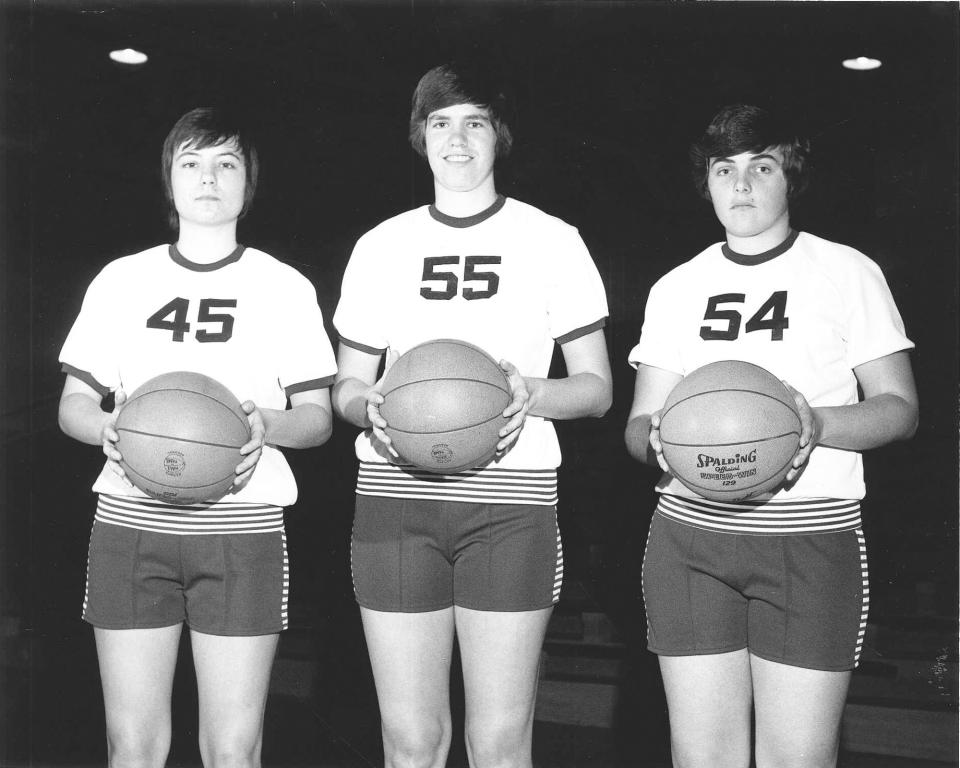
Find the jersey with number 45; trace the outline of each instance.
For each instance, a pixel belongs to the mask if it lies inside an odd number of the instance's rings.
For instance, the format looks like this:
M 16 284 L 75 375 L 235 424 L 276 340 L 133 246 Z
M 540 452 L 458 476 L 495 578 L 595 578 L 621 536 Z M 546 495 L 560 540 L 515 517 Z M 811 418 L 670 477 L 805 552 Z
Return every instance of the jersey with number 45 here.
M 89 286 L 80 312 L 59 355 L 65 371 L 92 385 L 102 395 L 120 388 L 128 394 L 157 374 L 180 370 L 194 371 L 210 376 L 226 386 L 240 401 L 251 400 L 260 407 L 284 410 L 289 394 L 329 385 L 336 371 L 334 356 L 324 328 L 313 285 L 295 269 L 256 249 L 239 246 L 233 254 L 214 264 L 204 265 L 186 261 L 172 245 L 162 245 L 108 263 Z M 296 500 L 296 484 L 281 451 L 267 445 L 250 483 L 230 500 L 259 502 L 285 506 Z M 105 467 L 93 490 L 104 493 L 127 494 L 131 492 Z
M 759 263 L 742 263 L 717 243 L 662 277 L 650 291 L 640 340 L 628 357 L 632 365 L 644 364 L 684 375 L 707 363 L 727 359 L 743 360 L 764 367 L 802 393 L 812 406 L 841 406 L 858 402 L 856 366 L 913 347 L 880 268 L 866 256 L 852 248 L 802 232 L 792 234 L 773 257 Z M 775 498 L 827 497 L 859 500 L 864 494 L 861 454 L 820 446 L 815 449 L 803 474 L 789 491 L 781 491 Z M 666 474 L 657 490 L 688 496 L 690 491 Z

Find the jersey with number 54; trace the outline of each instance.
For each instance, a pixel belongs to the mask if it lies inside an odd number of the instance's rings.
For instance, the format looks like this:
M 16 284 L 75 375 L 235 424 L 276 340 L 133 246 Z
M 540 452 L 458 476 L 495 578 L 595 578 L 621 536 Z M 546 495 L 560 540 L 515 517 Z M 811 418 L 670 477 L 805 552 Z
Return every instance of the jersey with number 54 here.
M 913 347 L 880 268 L 857 250 L 801 231 L 780 255 L 757 264 L 740 264 L 725 255 L 722 244 L 715 244 L 662 277 L 650 290 L 640 339 L 628 357 L 633 366 L 641 363 L 685 375 L 707 363 L 725 359 L 743 360 L 766 368 L 801 392 L 812 406 L 836 406 L 857 403 L 858 393 L 854 368 L 863 363 Z M 818 446 L 798 483 L 781 497 L 832 497 L 858 500 L 864 493 L 860 454 Z M 675 479 L 666 489 L 671 493 L 689 494 Z

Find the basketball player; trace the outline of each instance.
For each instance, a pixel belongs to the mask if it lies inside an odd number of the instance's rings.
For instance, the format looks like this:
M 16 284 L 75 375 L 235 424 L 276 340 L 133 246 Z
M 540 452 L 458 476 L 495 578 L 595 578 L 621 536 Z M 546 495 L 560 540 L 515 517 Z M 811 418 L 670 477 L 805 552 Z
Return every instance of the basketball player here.
M 433 172 L 435 201 L 385 221 L 359 239 L 346 270 L 335 322 L 340 338 L 333 406 L 340 416 L 364 430 L 355 443 L 360 462 L 352 545 L 352 571 L 378 694 L 387 766 L 444 766 L 451 738 L 449 683 L 454 635 L 459 642 L 466 696 L 466 743 L 470 766 L 530 766 L 532 725 L 541 645 L 562 577 L 562 556 L 556 513 L 559 448 L 552 420 L 603 415 L 611 404 L 611 379 L 603 329 L 607 314 L 605 293 L 596 269 L 576 229 L 524 203 L 496 193 L 494 163 L 511 149 L 506 96 L 486 73 L 455 64 L 432 69 L 421 78 L 412 98 L 409 140 Z M 398 460 L 385 433 L 377 373 L 385 352 L 391 360 L 417 344 L 437 337 L 460 338 L 484 349 L 499 361 L 509 380 L 512 394 L 496 455 L 488 464 L 451 475 L 422 473 Z M 546 379 L 555 344 L 561 348 L 568 376 Z
M 263 252 L 236 243 L 237 221 L 251 205 L 257 181 L 257 154 L 246 133 L 222 112 L 198 108 L 181 117 L 167 136 L 162 153 L 162 171 L 176 242 L 114 260 L 93 280 L 60 355 L 66 379 L 58 413 L 63 432 L 84 443 L 101 446 L 108 460 L 92 489 L 99 494 L 91 538 L 83 618 L 94 626 L 104 694 L 109 762 L 113 766 L 163 766 L 169 749 L 171 690 L 182 625 L 189 627 L 199 693 L 200 747 L 204 766 L 259 766 L 264 706 L 279 632 L 286 627 L 288 578 L 283 508 L 296 500 L 297 487 L 280 447 L 303 448 L 322 444 L 330 436 L 332 416 L 329 393 L 336 367 L 312 284 L 295 270 Z M 145 497 L 124 477 L 114 424 L 126 394 L 161 372 L 192 370 L 218 379 L 242 400 L 251 430 L 231 493 L 215 503 L 174 506 Z M 113 391 L 118 405 L 111 413 L 101 410 L 101 400 Z
M 755 721 L 756 766 L 835 766 L 841 717 L 850 676 L 860 654 L 867 613 L 867 570 L 859 501 L 864 495 L 861 451 L 913 436 L 917 426 L 918 404 L 903 324 L 879 267 L 856 250 L 790 228 L 789 205 L 806 185 L 808 145 L 759 108 L 739 105 L 721 109 L 690 153 L 697 183 L 725 230 L 725 242 L 713 245 L 661 278 L 650 291 L 640 340 L 628 357 L 637 370 L 634 400 L 626 430 L 627 448 L 636 459 L 664 469 L 642 572 L 650 649 L 658 654 L 666 692 L 675 766 L 747 767 L 751 752 L 751 707 Z M 720 359 L 739 359 L 763 366 L 790 385 L 803 420 L 800 447 L 782 487 L 757 499 L 736 503 L 708 502 L 673 478 L 659 445 L 659 413 L 670 391 L 689 371 Z

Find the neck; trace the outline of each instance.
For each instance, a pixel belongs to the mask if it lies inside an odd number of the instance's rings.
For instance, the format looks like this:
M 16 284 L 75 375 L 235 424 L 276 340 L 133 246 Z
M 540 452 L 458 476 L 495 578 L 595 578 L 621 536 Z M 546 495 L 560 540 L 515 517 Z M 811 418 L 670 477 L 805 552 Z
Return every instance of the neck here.
M 236 234 L 236 220 L 221 225 L 213 226 L 203 226 L 181 219 L 179 235 L 176 244 L 178 250 L 183 257 L 196 263 L 213 263 L 227 256 L 237 248 Z
M 435 207 L 442 213 L 452 217 L 462 218 L 475 215 L 485 210 L 495 203 L 497 196 L 492 173 L 481 185 L 468 191 L 452 191 L 435 182 Z
M 726 239 L 728 247 L 735 252 L 744 255 L 754 255 L 766 252 L 781 244 L 790 235 L 790 225 L 788 213 L 786 213 L 771 226 L 762 232 L 755 235 L 744 237 L 738 236 L 728 231 L 726 233 Z

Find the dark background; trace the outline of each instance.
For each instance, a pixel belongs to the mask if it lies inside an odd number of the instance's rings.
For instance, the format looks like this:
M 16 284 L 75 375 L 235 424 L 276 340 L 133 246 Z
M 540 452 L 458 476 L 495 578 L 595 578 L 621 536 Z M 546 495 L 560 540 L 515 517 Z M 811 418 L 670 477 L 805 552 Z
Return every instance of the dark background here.
M 0 142 L 2 476 L 0 480 L 0 611 L 7 664 L 0 689 L 4 701 L 0 761 L 64 764 L 103 760 L 99 684 L 91 634 L 79 617 L 99 450 L 72 442 L 56 429 L 56 405 L 62 380 L 56 357 L 90 280 L 109 260 L 168 240 L 159 175 L 160 146 L 171 124 L 187 109 L 212 102 L 248 110 L 260 133 L 261 179 L 254 208 L 240 226 L 240 239 L 297 266 L 315 284 L 325 318 L 333 316 L 344 266 L 356 237 L 384 218 L 432 200 L 430 173 L 405 143 L 410 93 L 423 71 L 456 55 L 486 56 L 510 73 L 519 99 L 513 156 L 497 171 L 498 189 L 577 225 L 605 280 L 611 311 L 607 337 L 615 374 L 615 406 L 602 420 L 562 425 L 561 513 L 569 580 L 582 582 L 642 660 L 643 616 L 638 574 L 657 474 L 628 460 L 621 437 L 634 379 L 625 357 L 639 335 L 647 292 L 654 279 L 723 235 L 709 205 L 695 196 L 686 167 L 686 149 L 721 105 L 749 101 L 786 111 L 814 141 L 816 172 L 812 189 L 793 209 L 794 226 L 867 252 L 882 267 L 917 348 L 913 359 L 921 400 L 921 425 L 914 440 L 866 456 L 865 530 L 870 553 L 872 620 L 895 622 L 924 614 L 957 616 L 957 413 L 958 321 L 957 74 L 958 10 L 955 3 L 513 3 L 223 2 L 204 4 L 85 2 L 0 2 L 2 88 Z M 287 514 L 293 577 L 293 623 L 315 639 L 315 708 L 348 730 L 359 719 L 376 717 L 357 613 L 350 594 L 348 542 L 352 508 L 354 430 L 339 422 L 328 446 L 289 454 L 301 486 L 301 499 Z M 653 683 L 650 695 L 630 695 L 634 725 L 663 707 Z M 107 51 L 128 46 L 148 52 L 150 62 L 139 69 L 110 62 Z M 859 55 L 879 57 L 884 67 L 868 73 L 843 70 L 840 60 Z

